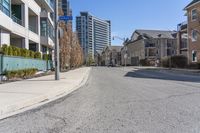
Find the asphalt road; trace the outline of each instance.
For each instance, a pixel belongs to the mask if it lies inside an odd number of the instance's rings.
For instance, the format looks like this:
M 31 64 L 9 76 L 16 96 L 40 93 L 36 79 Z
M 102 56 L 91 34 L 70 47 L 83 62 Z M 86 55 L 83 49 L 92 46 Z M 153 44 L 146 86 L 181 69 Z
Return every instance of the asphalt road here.
M 69 95 L 63 98 L 33 110 L 28 111 L 18 115 L 0 121 L 0 133 L 200 133 L 200 76 L 184 75 L 165 71 L 145 70 L 131 71 L 131 68 L 112 68 L 96 67 L 92 69 L 91 74 L 86 85 Z

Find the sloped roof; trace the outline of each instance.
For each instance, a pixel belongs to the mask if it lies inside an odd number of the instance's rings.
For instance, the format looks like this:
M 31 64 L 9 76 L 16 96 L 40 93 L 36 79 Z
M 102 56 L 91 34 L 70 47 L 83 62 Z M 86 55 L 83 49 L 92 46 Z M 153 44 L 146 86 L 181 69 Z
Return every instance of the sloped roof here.
M 189 7 L 198 2 L 200 2 L 200 0 L 194 0 L 191 2 L 184 8 L 185 10 Z
M 174 38 L 173 34 L 177 32 L 172 31 L 168 31 L 156 30 L 136 30 L 135 32 L 144 38 L 148 38 L 146 39 L 151 38 L 165 38 L 174 39 Z
M 124 46 L 109 46 L 109 49 L 112 50 L 117 50 L 115 51 L 120 52 L 122 47 Z

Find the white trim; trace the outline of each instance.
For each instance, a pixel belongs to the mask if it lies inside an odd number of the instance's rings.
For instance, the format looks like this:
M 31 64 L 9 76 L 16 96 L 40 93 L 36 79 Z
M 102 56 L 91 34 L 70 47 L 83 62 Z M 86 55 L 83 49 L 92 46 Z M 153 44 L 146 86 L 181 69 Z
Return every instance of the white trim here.
M 198 39 L 198 31 L 195 29 L 194 28 L 191 32 L 191 40 L 192 42 L 196 42 Z M 196 40 L 193 36 L 193 33 L 196 32 L 197 36 Z
M 194 63 L 198 61 L 197 56 L 197 51 L 196 50 L 192 50 L 192 62 L 194 62 Z M 196 51 L 196 56 L 194 61 L 193 59 L 193 55 Z
M 183 9 L 186 10 L 191 7 L 199 3 L 200 3 L 200 1 L 199 1 L 195 3 L 194 3 L 191 5 Z

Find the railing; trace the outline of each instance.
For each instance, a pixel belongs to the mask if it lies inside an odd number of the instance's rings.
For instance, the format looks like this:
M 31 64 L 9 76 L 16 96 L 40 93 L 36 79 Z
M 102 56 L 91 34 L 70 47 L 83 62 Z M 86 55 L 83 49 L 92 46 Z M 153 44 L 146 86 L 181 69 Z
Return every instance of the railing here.
M 185 41 L 181 42 L 180 50 L 181 49 L 187 49 L 187 42 L 183 42 Z
M 22 25 L 22 20 L 21 20 L 15 16 L 13 14 L 12 16 L 12 20 L 16 23 L 20 25 Z
M 179 24 L 178 23 L 177 30 L 178 31 L 188 28 L 187 27 L 187 21 L 186 21 L 184 22 L 183 22 Z
M 52 8 L 54 9 L 54 3 L 51 2 L 51 0 L 45 0 L 51 7 Z
M 0 10 L 4 9 L 3 8 L 2 4 L 0 2 Z
M 0 10 L 6 14 L 6 15 L 10 17 L 10 11 L 7 9 L 0 3 Z

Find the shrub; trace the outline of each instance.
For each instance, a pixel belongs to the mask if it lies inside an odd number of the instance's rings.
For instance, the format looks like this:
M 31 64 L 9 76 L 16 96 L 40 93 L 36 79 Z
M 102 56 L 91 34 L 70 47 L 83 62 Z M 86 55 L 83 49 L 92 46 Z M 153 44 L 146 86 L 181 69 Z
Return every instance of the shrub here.
M 36 52 L 22 48 L 20 48 L 13 46 L 3 45 L 1 49 L 0 47 L 0 53 L 1 51 L 4 55 L 15 56 L 19 56 L 27 58 L 29 58 L 42 59 L 42 54 L 40 52 Z M 51 60 L 51 55 L 47 54 L 44 54 L 43 57 L 44 60 Z
M 191 63 L 189 66 L 190 69 L 200 69 L 200 62 L 198 63 Z
M 187 57 L 186 57 L 182 55 L 175 55 L 177 56 L 173 56 L 171 57 L 172 67 L 179 68 L 186 68 L 188 63 Z
M 23 57 L 29 57 L 29 53 L 27 49 L 20 49 L 21 55 Z
M 161 60 L 161 66 L 164 67 L 169 67 L 169 57 L 163 57 Z
M 34 68 L 30 68 L 30 69 L 16 70 L 10 71 L 6 71 L 5 74 L 8 79 L 17 78 L 27 78 L 32 76 L 35 75 L 38 70 Z
M 30 58 L 34 58 L 35 54 L 35 52 L 30 50 L 29 52 L 29 56 Z
M 165 67 L 170 67 L 170 63 L 171 65 L 171 67 L 178 68 L 186 68 L 187 67 L 187 63 L 188 63 L 187 57 L 186 57 L 182 55 L 175 55 L 177 56 L 173 56 L 170 58 L 171 57 L 166 57 L 162 58 L 161 63 L 162 61 L 162 66 Z
M 16 48 L 17 47 L 11 46 L 10 46 L 12 49 L 13 56 L 18 56 L 18 54 Z
M 2 52 L 6 55 L 8 55 L 8 46 L 4 44 L 2 47 Z
M 9 56 L 13 56 L 13 51 L 12 46 L 8 46 L 8 54 Z
M 145 66 L 150 66 L 150 62 L 146 59 L 141 59 L 140 61 L 140 65 Z
M 40 52 L 35 52 L 34 58 L 35 57 L 37 59 L 41 59 L 42 56 Z

